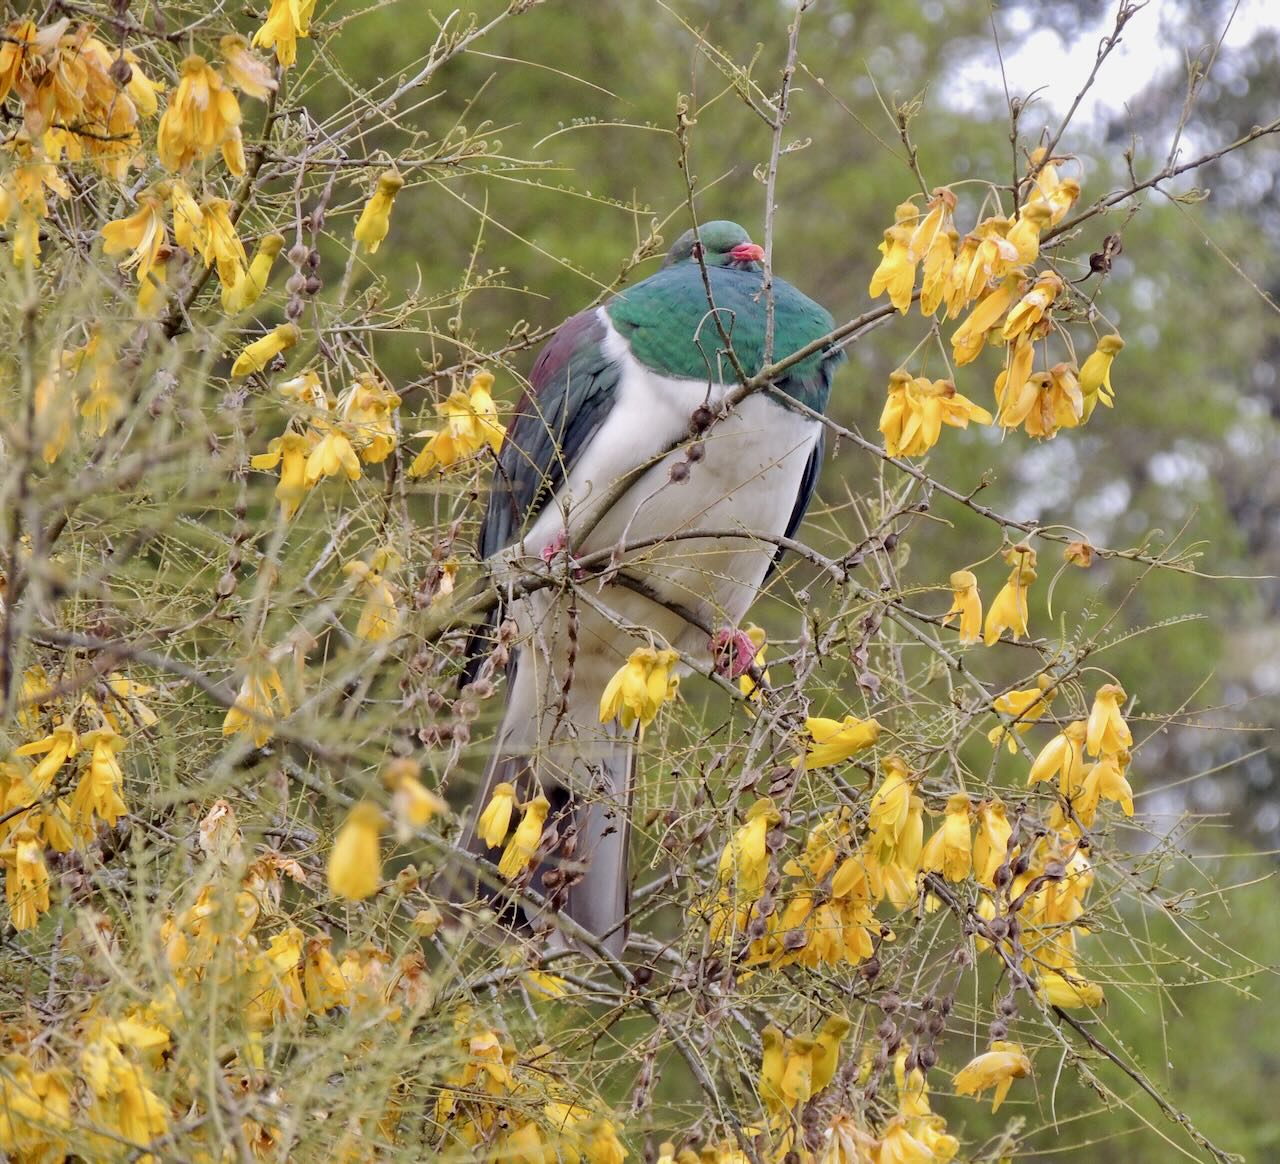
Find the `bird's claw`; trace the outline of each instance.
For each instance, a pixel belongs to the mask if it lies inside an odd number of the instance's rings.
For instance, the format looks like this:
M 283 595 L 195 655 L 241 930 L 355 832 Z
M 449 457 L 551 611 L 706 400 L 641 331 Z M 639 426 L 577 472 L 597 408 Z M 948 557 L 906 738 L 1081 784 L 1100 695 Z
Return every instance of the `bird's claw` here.
M 734 680 L 750 671 L 759 648 L 745 632 L 736 628 L 722 627 L 711 636 L 709 646 L 715 672 L 723 677 Z

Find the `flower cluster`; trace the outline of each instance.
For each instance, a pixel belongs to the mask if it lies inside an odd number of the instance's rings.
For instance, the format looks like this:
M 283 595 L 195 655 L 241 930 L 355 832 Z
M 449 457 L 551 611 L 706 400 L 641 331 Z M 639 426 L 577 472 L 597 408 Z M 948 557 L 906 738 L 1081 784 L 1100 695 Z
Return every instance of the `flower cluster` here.
M 958 619 L 959 641 L 963 644 L 974 644 L 981 639 L 988 647 L 998 642 L 1005 630 L 1011 631 L 1013 640 L 1029 636 L 1029 614 L 1028 595 L 1030 586 L 1037 578 L 1037 552 L 1028 545 L 1021 543 L 1007 549 L 1003 556 L 1012 569 L 983 620 L 983 607 L 976 576 L 972 571 L 962 570 L 952 573 L 949 580 L 953 595 L 952 604 L 942 618 L 942 624 L 947 625 L 954 619 Z
M 154 690 L 114 672 L 77 697 L 55 695 L 46 673 L 35 667 L 24 674 L 21 697 L 26 708 L 19 717 L 19 725 L 31 738 L 0 763 L 0 862 L 5 872 L 5 891 L 10 920 L 16 931 L 31 929 L 51 906 L 47 852 L 67 853 L 93 842 L 101 825 L 112 829 L 128 810 L 120 757 L 132 735 L 156 725 L 158 716 L 141 700 Z
M 948 187 L 937 188 L 923 212 L 910 200 L 900 204 L 879 248 L 883 256 L 869 284 L 871 296 L 887 295 L 895 308 L 905 314 L 916 296 L 917 271 L 920 275 L 918 298 L 923 315 L 955 319 L 968 312 L 950 338 L 955 367 L 973 362 L 989 344 L 1005 349 L 1004 367 L 995 382 L 996 422 L 1004 428 L 1023 427 L 1030 436 L 1047 437 L 1087 422 L 1098 400 L 1111 406 L 1110 364 L 1124 343 L 1118 335 L 1104 335 L 1082 369 L 1067 359 L 1035 372 L 1035 346 L 1061 327 L 1053 319 L 1054 306 L 1066 295 L 1066 283 L 1056 271 L 1035 272 L 1043 233 L 1061 222 L 1081 193 L 1078 181 L 1060 176 L 1061 159 L 1046 157 L 1042 149 L 1031 154 L 1029 171 L 1019 188 L 1021 201 L 1013 219 L 997 215 L 984 218 L 962 241 L 954 225 L 955 195 Z M 952 380 L 931 380 L 900 369 L 892 374 L 880 426 L 889 456 L 919 456 L 938 441 L 942 426 L 965 427 L 971 422 L 990 424 L 993 415 L 958 393 Z
M 624 731 L 629 731 L 638 723 L 642 732 L 655 718 L 662 705 L 675 697 L 679 686 L 679 677 L 673 673 L 679 656 L 674 650 L 643 647 L 632 651 L 626 662 L 612 677 L 601 696 L 599 714 L 602 724 L 618 719 Z
M 455 389 L 445 401 L 436 405 L 436 410 L 445 423 L 440 430 L 427 430 L 414 434 L 416 438 L 427 437 L 427 442 L 410 466 L 407 474 L 412 477 L 424 477 L 439 469 L 447 469 L 474 456 L 488 446 L 495 454 L 500 449 L 505 435 L 505 428 L 497 419 L 497 407 L 491 393 L 494 382 L 493 376 L 485 370 L 473 374 L 466 391 Z
M 308 493 L 326 478 L 338 476 L 355 482 L 362 476 L 361 464 L 383 462 L 398 443 L 396 411 L 401 398 L 371 373 L 361 373 L 336 402 L 322 385 L 318 373 L 308 371 L 279 385 L 278 391 L 292 407 L 293 413 L 284 432 L 269 443 L 266 452 L 251 457 L 252 468 L 265 471 L 279 469 L 280 478 L 275 492 L 285 521 L 292 520 Z M 245 368 L 257 367 L 266 347 L 246 361 Z M 258 344 L 282 342 L 271 333 Z M 261 360 L 263 364 L 284 349 L 275 349 Z M 245 361 L 254 344 L 240 356 Z M 295 329 L 290 323 L 280 327 Z

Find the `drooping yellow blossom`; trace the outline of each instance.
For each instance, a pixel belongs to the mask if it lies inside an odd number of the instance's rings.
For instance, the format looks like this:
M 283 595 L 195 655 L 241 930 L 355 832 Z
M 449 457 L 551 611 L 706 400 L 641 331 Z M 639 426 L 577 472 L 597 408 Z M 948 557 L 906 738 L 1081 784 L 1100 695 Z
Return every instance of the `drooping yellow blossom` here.
M 955 1075 L 953 1083 L 955 1092 L 960 1095 L 976 1095 L 993 1087 L 992 1112 L 996 1112 L 1003 1102 L 1014 1080 L 1026 1077 L 1031 1071 L 1031 1062 L 1018 1044 L 997 1040 L 992 1043 L 990 1050 L 975 1057 Z
M 1126 775 L 1131 753 L 1125 750 L 1104 754 L 1099 760 L 1085 770 L 1080 794 L 1074 803 L 1075 811 L 1081 822 L 1087 826 L 1093 825 L 1100 800 L 1106 800 L 1118 803 L 1126 816 L 1132 816 L 1134 811 L 1133 792 Z
M 477 453 L 487 445 L 496 453 L 500 448 L 505 435 L 504 426 L 497 421 L 497 409 L 491 393 L 494 382 L 492 374 L 482 370 L 473 376 L 466 392 L 454 390 L 446 401 L 436 405 L 436 411 L 445 421 L 445 427 L 438 431 L 428 430 L 414 436 L 428 436 L 428 441 L 407 472 L 412 477 L 425 476 L 437 468 L 447 468 Z
M 1014 566 L 1007 581 L 988 610 L 984 627 L 984 643 L 988 646 L 995 644 L 1005 629 L 1011 629 L 1014 638 L 1025 637 L 1029 635 L 1028 623 L 1029 615 L 1028 588 L 1036 580 L 1037 574 L 1032 563 L 1029 559 Z
M 290 321 L 277 326 L 260 338 L 247 346 L 239 355 L 232 366 L 231 375 L 238 378 L 262 371 L 271 360 L 284 351 L 294 346 L 302 336 L 298 326 Z
M 1002 317 L 1022 292 L 1026 282 L 1019 275 L 1012 275 L 1004 280 L 999 287 L 991 291 L 974 307 L 952 335 L 953 361 L 959 366 L 970 363 L 980 355 L 986 343 L 988 334 L 998 326 Z
M 1028 732 L 1034 723 L 1044 715 L 1056 693 L 1054 681 L 1047 675 L 1041 673 L 1034 688 L 1010 691 L 996 698 L 993 703 L 993 708 L 1016 721 L 1011 729 L 1021 734 Z M 989 739 L 997 748 L 1003 739 L 1011 753 L 1017 754 L 1017 746 L 1012 736 L 1002 723 L 988 733 Z
M 826 1139 L 816 1158 L 818 1164 L 878 1164 L 879 1159 L 880 1143 L 874 1136 L 859 1126 L 853 1117 L 840 1113 L 832 1121 L 825 1133 Z
M 953 219 L 956 202 L 955 194 L 947 186 L 934 189 L 925 214 L 914 228 L 908 245 L 911 261 L 924 263 L 920 304 L 923 315 L 932 315 L 942 301 L 954 258 L 955 244 L 958 238 Z
M 377 376 L 370 372 L 361 372 L 356 376 L 355 381 L 339 398 L 337 413 L 351 433 L 352 442 L 363 462 L 369 464 L 381 463 L 396 448 L 397 440 L 395 413 L 401 402 L 400 396 L 385 385 Z
M 515 880 L 527 869 L 535 854 L 541 841 L 544 827 L 550 807 L 550 801 L 540 792 L 525 808 L 520 821 L 507 843 L 499 862 L 499 873 L 508 881 Z
M 490 799 L 477 821 L 476 832 L 489 848 L 497 848 L 503 845 L 510 828 L 510 824 L 516 803 L 516 793 L 514 788 L 509 782 L 500 782 L 494 788 Z
M 1083 1007 L 1094 1008 L 1101 1006 L 1104 1000 L 1104 993 L 1101 986 L 1073 975 L 1069 977 L 1056 971 L 1045 971 L 1039 977 L 1039 993 L 1050 1004 L 1063 1009 L 1070 1009 Z
M 883 760 L 881 766 L 885 777 L 872 796 L 869 807 L 868 826 L 871 836 L 871 841 L 881 866 L 892 863 L 899 844 L 906 830 L 911 807 L 912 786 L 909 769 L 901 757 L 892 754 Z
M 365 205 L 353 233 L 354 240 L 362 245 L 369 254 L 376 253 L 388 233 L 391 212 L 395 198 L 404 185 L 404 178 L 392 167 L 379 175 L 374 192 Z
M 192 241 L 206 265 L 216 266 L 220 283 L 225 287 L 236 287 L 245 277 L 246 253 L 231 219 L 231 203 L 226 199 L 206 198 L 200 208 L 199 231 Z M 175 223 L 179 210 L 175 203 Z
M 306 462 L 304 476 L 306 485 L 311 488 L 323 478 L 332 476 L 345 475 L 348 480 L 359 480 L 362 475 L 360 461 L 348 435 L 332 423 L 324 423 L 323 433 L 309 454 Z
M 955 793 L 948 798 L 943 822 L 926 844 L 922 852 L 920 862 L 922 870 L 942 874 L 948 881 L 959 882 L 969 875 L 972 865 L 972 852 L 971 801 L 965 793 Z
M 205 252 L 205 236 L 204 213 L 185 182 L 175 178 L 168 184 L 168 194 L 173 216 L 174 237 L 177 244 L 193 255 L 200 254 L 208 263 L 208 257 Z
M 274 232 L 263 236 L 245 274 L 231 284 L 221 282 L 221 298 L 224 311 L 230 314 L 235 314 L 255 304 L 264 292 L 275 260 L 285 241 L 283 235 Z
M 762 891 L 768 870 L 768 855 L 766 841 L 769 830 L 782 820 L 772 799 L 767 796 L 756 800 L 748 811 L 745 823 L 737 829 L 722 852 L 718 866 L 718 878 L 722 887 L 733 886 L 735 896 L 740 903 L 748 903 L 757 899 Z
M 39 65 L 39 60 L 45 46 L 40 44 L 39 31 L 33 20 L 25 19 L 5 25 L 3 38 L 0 42 L 0 103 L 6 98 L 12 89 L 16 90 L 25 103 L 34 97 L 34 81 Z
M 962 241 L 961 254 L 957 257 L 948 289 L 949 314 L 956 317 L 966 304 L 981 299 L 1018 267 L 1018 248 L 1006 237 L 1012 225 L 1005 216 L 991 216 L 978 223 L 973 232 Z
M 761 1030 L 762 1051 L 761 1068 L 758 1090 L 767 1110 L 775 1114 L 782 1112 L 787 1107 L 782 1091 L 782 1081 L 785 1062 L 785 1038 L 782 1031 L 773 1023 L 769 1023 Z
M 1064 287 L 1063 280 L 1053 272 L 1046 272 L 1039 277 L 1034 285 L 1009 312 L 1001 332 L 1004 340 L 1012 340 L 1030 332 L 1043 320 Z
M 84 734 L 81 738 L 81 748 L 90 750 L 91 760 L 73 794 L 71 804 L 73 824 L 80 836 L 92 835 L 92 822 L 95 815 L 112 827 L 127 810 L 123 797 L 123 774 L 116 755 L 125 745 L 125 739 L 109 727 L 103 727 Z
M 275 722 L 291 713 L 291 702 L 285 689 L 278 670 L 273 664 L 259 661 L 251 664 L 238 692 L 234 705 L 227 711 L 223 724 L 223 736 L 240 733 L 250 735 L 256 747 L 262 748 L 273 736 Z
M 251 457 L 250 462 L 254 469 L 269 471 L 280 466 L 280 479 L 275 491 L 275 496 L 280 503 L 282 515 L 287 522 L 292 519 L 312 485 L 306 480 L 306 468 L 309 446 L 307 437 L 287 429 L 281 436 L 269 442 L 267 452 Z
M 278 62 L 284 68 L 291 67 L 296 62 L 297 40 L 308 36 L 312 17 L 317 0 L 271 0 L 271 6 L 266 21 L 253 37 L 253 45 L 269 48 L 274 46 Z
M 816 1034 L 817 1047 L 813 1059 L 812 1077 L 813 1093 L 817 1094 L 831 1083 L 839 1063 L 840 1051 L 843 1041 L 854 1025 L 845 1015 L 835 1012 L 826 1018 Z
M 916 223 L 920 216 L 918 209 L 909 201 L 900 204 L 895 210 L 895 225 L 884 232 L 884 238 L 878 248 L 883 256 L 870 282 L 869 293 L 872 299 L 887 293 L 892 304 L 903 315 L 909 310 L 914 284 L 917 259 L 913 257 L 911 245 Z
M 1097 690 L 1087 723 L 1086 748 L 1091 756 L 1111 754 L 1130 749 L 1133 744 L 1133 737 L 1120 709 L 1120 705 L 1127 697 L 1124 689 L 1117 684 L 1105 684 Z
M 1034 203 L 1023 207 L 1017 220 L 1010 228 L 1006 236 L 1007 240 L 1017 250 L 1017 261 L 1019 265 L 1028 266 L 1036 262 L 1039 256 L 1041 235 L 1050 224 L 1051 212 L 1048 206 L 1040 203 Z
M 345 564 L 343 570 L 364 593 L 365 601 L 355 632 L 357 637 L 370 642 L 382 642 L 392 640 L 398 635 L 404 616 L 398 602 L 397 589 L 387 581 L 383 573 L 364 561 L 357 560 Z
M 880 419 L 880 430 L 885 436 L 887 453 L 891 456 L 916 456 L 928 451 L 937 442 L 943 425 L 965 429 L 971 421 L 988 425 L 992 419 L 991 414 L 956 391 L 954 383 L 949 380 L 931 381 L 923 377 L 912 377 L 900 368 L 891 374 L 887 400 Z
M 122 265 L 125 270 L 135 270 L 140 283 L 145 282 L 167 242 L 167 232 L 162 213 L 162 197 L 152 189 L 139 195 L 138 210 L 127 218 L 107 222 L 102 229 L 104 254 L 111 255 L 132 252 Z
M 80 406 L 80 413 L 90 431 L 100 437 L 105 434 L 112 420 L 123 411 L 123 403 L 116 389 L 116 354 L 114 346 L 101 329 L 95 327 L 91 338 L 79 354 L 79 368 L 88 360 L 92 373 L 89 380 L 88 391 Z
M 973 867 L 976 880 L 987 887 L 993 887 L 995 871 L 1007 860 L 1009 842 L 1012 835 L 1012 828 L 1007 819 L 1005 805 L 998 798 L 979 804 L 977 811 L 978 828 L 973 847 Z
M 31 827 L 24 825 L 16 830 L 0 853 L 5 871 L 6 899 L 12 924 L 17 931 L 32 929 L 50 908 L 48 868 L 45 864 L 42 844 Z
M 1099 401 L 1109 408 L 1114 406 L 1114 392 L 1111 382 L 1111 367 L 1116 355 L 1125 347 L 1125 341 L 1117 334 L 1110 334 L 1100 337 L 1093 353 L 1088 357 L 1079 374 L 1079 383 L 1083 398 L 1083 420 L 1088 420 Z
M 331 948 L 332 939 L 327 935 L 317 935 L 307 939 L 304 948 L 303 975 L 303 990 L 308 1009 L 314 1014 L 322 1015 L 339 1006 L 349 1005 L 350 990 Z
M 421 769 L 417 761 L 404 757 L 398 757 L 388 762 L 382 780 L 392 795 L 392 810 L 401 840 L 408 840 L 413 830 L 422 828 L 438 815 L 448 812 L 448 806 L 441 797 L 427 789 L 420 780 Z
M 1028 784 L 1057 778 L 1062 795 L 1070 799 L 1076 795 L 1081 786 L 1084 770 L 1083 746 L 1086 736 L 1086 721 L 1074 721 L 1044 747 L 1033 764 L 1028 777 Z
M 278 87 L 269 66 L 250 51 L 249 41 L 239 34 L 227 34 L 222 37 L 219 43 L 225 79 L 229 85 L 256 99 L 265 101 Z
M 229 169 L 239 176 L 245 171 L 240 136 L 241 112 L 235 94 L 223 81 L 222 77 L 199 55 L 190 55 L 182 63 L 180 81 L 160 122 L 157 137 L 157 150 L 161 163 L 171 170 L 185 170 L 193 161 L 207 157 L 216 150 L 221 149 Z
M 1044 147 L 1038 147 L 1029 156 L 1030 169 L 1039 171 L 1035 175 L 1033 191 L 1027 201 L 1026 206 L 1043 206 L 1049 211 L 1049 222 L 1055 225 L 1064 218 L 1069 209 L 1079 197 L 1082 188 L 1076 179 L 1061 179 L 1057 163 L 1067 160 L 1059 157 L 1046 159 Z
M 364 900 L 376 893 L 382 883 L 382 874 L 380 848 L 381 811 L 373 802 L 361 801 L 354 805 L 339 830 L 330 853 L 327 870 L 329 890 L 334 896 L 354 901 Z
M 637 648 L 610 680 L 601 696 L 599 712 L 600 722 L 607 723 L 618 718 L 624 730 L 629 730 L 638 722 L 642 731 L 656 716 L 662 704 L 675 697 L 680 680 L 672 672 L 679 659 L 678 653 L 670 649 Z
M 942 619 L 943 626 L 947 624 L 958 615 L 959 642 L 963 644 L 976 643 L 981 638 L 982 624 L 982 605 L 976 576 L 969 570 L 952 572 L 949 579 L 953 594 L 952 605 Z
M 909 1122 L 906 1117 L 899 1115 L 890 1120 L 884 1131 L 876 1164 L 935 1164 L 936 1158 L 932 1149 L 913 1135 L 909 1129 Z
M 827 767 L 840 763 L 873 746 L 879 738 L 881 726 L 874 718 L 863 720 L 848 714 L 841 721 L 813 716 L 805 720 L 805 727 L 813 741 L 804 756 L 793 761 L 793 765 L 803 764 L 808 769 Z

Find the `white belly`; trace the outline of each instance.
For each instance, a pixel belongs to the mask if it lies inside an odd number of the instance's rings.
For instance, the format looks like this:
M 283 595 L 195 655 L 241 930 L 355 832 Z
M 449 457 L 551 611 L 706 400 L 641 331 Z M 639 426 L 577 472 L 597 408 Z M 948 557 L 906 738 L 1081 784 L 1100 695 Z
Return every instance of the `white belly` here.
M 700 403 L 716 403 L 727 387 L 657 376 L 632 359 L 621 338 L 610 328 L 611 353 L 624 367 L 616 403 L 556 494 L 523 540 L 524 553 L 537 556 L 566 529 L 575 555 L 658 537 L 661 543 L 625 555 L 626 570 L 668 600 L 694 610 L 705 627 L 737 626 L 754 600 L 777 546 L 752 534 L 782 535 L 792 514 L 808 459 L 820 434 L 820 423 L 792 412 L 762 394 L 750 397 L 706 431 L 704 456 L 681 482 L 670 481 L 670 465 L 686 458 L 683 449 L 648 466 L 626 493 L 598 518 L 600 504 L 617 479 L 648 462 L 688 432 L 691 414 Z M 640 641 L 618 629 L 611 618 L 652 630 L 655 644 L 696 654 L 706 652 L 707 633 L 661 605 L 619 585 L 600 586 L 585 582 L 591 602 L 577 601 L 577 647 L 573 684 L 599 695 L 609 677 Z M 563 668 L 568 615 L 565 601 L 544 591 L 528 602 L 520 617 L 542 659 L 543 683 L 558 686 Z M 710 539 L 682 537 L 698 530 L 740 535 Z M 585 539 L 574 532 L 589 527 Z

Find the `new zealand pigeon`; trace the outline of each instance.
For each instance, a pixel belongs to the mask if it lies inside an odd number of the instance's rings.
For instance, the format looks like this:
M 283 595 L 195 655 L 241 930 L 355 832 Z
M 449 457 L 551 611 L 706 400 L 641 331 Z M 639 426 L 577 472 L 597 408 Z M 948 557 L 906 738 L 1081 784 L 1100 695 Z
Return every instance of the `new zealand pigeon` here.
M 541 589 L 504 611 L 520 628 L 508 665 L 505 712 L 464 843 L 471 852 L 496 863 L 501 852 L 477 835 L 476 823 L 497 786 L 506 781 L 526 803 L 541 792 L 550 802 L 532 886 L 618 955 L 625 943 L 629 893 L 627 863 L 637 730 L 599 722 L 602 691 L 633 650 L 646 644 L 707 657 L 709 627 L 737 629 L 779 553 L 775 544 L 752 535 L 792 535 L 806 511 L 819 474 L 823 449 L 822 426 L 765 393 L 754 393 L 721 417 L 716 406 L 737 383 L 707 292 L 747 376 L 764 366 L 767 319 L 760 248 L 737 223 L 715 220 L 680 237 L 656 274 L 564 322 L 539 355 L 499 456 L 478 545 L 483 558 L 512 561 L 615 550 L 613 564 L 641 586 L 587 578 L 574 596 L 567 587 Z M 773 360 L 783 358 L 833 330 L 832 315 L 795 288 L 775 277 Z M 775 385 L 780 392 L 817 410 L 824 410 L 841 351 L 825 348 L 790 367 Z M 705 426 L 700 458 L 668 449 Z M 466 901 L 477 889 L 454 878 L 452 896 Z M 617 498 L 614 483 L 643 466 L 636 480 Z M 655 540 L 643 549 L 620 554 L 617 547 Z

